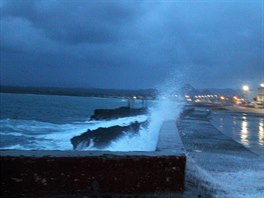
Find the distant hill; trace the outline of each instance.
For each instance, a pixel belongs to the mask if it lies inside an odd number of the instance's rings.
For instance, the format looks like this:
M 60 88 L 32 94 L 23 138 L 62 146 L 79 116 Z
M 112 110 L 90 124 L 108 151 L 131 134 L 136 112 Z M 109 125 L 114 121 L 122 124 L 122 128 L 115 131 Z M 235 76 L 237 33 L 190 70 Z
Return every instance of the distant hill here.
M 102 97 L 131 97 L 135 96 L 140 97 L 144 97 L 142 98 L 149 97 L 153 98 L 157 96 L 156 95 L 157 91 L 154 89 L 131 90 L 129 90 L 109 89 L 85 88 L 67 88 L 45 87 L 30 87 L 8 86 L 1 86 L 0 88 L 0 92 L 5 93 L 15 93 L 32 94 L 51 95 L 55 95 L 76 96 L 81 96 Z
M 195 89 L 192 85 L 188 84 L 185 84 L 180 90 L 180 92 L 183 96 L 188 95 L 188 96 L 193 97 L 197 95 L 201 95 L 200 94 L 199 90 Z
M 131 97 L 136 96 L 139 98 L 154 98 L 158 95 L 158 91 L 155 89 L 146 89 L 132 90 L 110 89 L 86 88 L 67 88 L 45 87 L 30 87 L 8 86 L 0 86 L 0 92 L 5 93 L 17 93 L 30 94 L 53 95 L 78 96 L 104 97 Z M 185 84 L 180 90 L 180 92 L 183 96 L 187 95 L 193 98 L 194 96 L 203 95 L 213 95 L 234 96 L 239 96 L 243 95 L 242 90 L 228 89 L 196 89 L 189 84 Z

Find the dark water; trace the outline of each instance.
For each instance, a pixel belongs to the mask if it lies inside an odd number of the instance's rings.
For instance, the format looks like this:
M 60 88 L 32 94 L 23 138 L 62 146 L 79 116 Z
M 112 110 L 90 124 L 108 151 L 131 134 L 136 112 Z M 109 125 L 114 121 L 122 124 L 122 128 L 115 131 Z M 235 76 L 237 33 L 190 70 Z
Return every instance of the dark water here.
M 0 148 L 15 149 L 22 149 L 69 150 L 73 148 L 70 142 L 71 138 L 84 132 L 88 129 L 94 130 L 99 127 L 109 127 L 115 125 L 128 125 L 130 122 L 138 120 L 144 120 L 147 118 L 141 116 L 135 117 L 131 117 L 109 121 L 89 121 L 90 117 L 93 113 L 94 109 L 101 108 L 115 108 L 127 105 L 127 100 L 115 98 L 76 97 L 68 96 L 33 95 L 21 94 L 7 94 L 1 93 L 1 107 L 0 111 L 1 115 L 0 124 Z M 135 101 L 135 106 L 140 106 L 141 101 Z
M 96 108 L 116 108 L 121 106 L 128 105 L 126 100 L 111 98 L 80 97 L 64 96 L 37 95 L 25 94 L 8 94 L 0 93 L 1 102 L 0 119 L 33 120 L 46 122 L 55 123 L 67 123 L 77 121 L 84 121 L 88 119 Z

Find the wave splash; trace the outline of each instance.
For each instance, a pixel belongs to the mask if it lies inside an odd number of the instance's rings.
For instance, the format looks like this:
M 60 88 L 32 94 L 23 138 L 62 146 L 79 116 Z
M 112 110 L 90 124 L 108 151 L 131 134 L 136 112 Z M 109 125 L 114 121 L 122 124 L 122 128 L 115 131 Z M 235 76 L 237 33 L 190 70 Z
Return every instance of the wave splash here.
M 137 134 L 128 133 L 125 135 L 113 141 L 106 147 L 102 150 L 117 151 L 155 151 L 158 141 L 159 136 L 159 132 L 163 122 L 166 120 L 176 120 L 182 110 L 183 106 L 182 105 L 183 103 L 179 93 L 181 84 L 182 82 L 178 80 L 182 78 L 177 78 L 178 74 L 177 76 L 175 72 L 173 72 L 173 76 L 160 86 L 158 88 L 159 92 L 158 96 L 158 100 L 154 102 L 152 107 L 149 108 L 148 123 L 149 123 L 147 127 L 141 127 Z M 85 149 L 88 150 L 97 150 L 93 146 Z M 175 96 L 177 96 L 177 101 L 175 97 Z
M 180 112 L 180 109 L 178 103 L 174 101 L 168 100 L 160 100 L 154 107 L 149 110 L 149 123 L 147 127 L 141 127 L 141 128 L 137 134 L 133 135 L 130 134 L 123 136 L 116 140 L 111 142 L 109 146 L 105 148 L 104 149 L 104 150 L 115 151 L 155 151 L 156 149 L 157 144 L 159 136 L 159 131 L 164 120 L 172 119 L 175 120 L 177 116 Z
M 73 146 L 70 141 L 72 137 L 79 135 L 88 130 L 95 130 L 101 127 L 106 128 L 118 125 L 119 126 L 127 126 L 134 122 L 144 122 L 148 120 L 149 123 L 147 127 L 141 127 L 137 134 L 128 133 L 120 138 L 113 141 L 106 147 L 101 149 L 96 148 L 91 140 L 90 146 L 84 149 L 87 150 L 98 150 L 121 151 L 155 151 L 159 135 L 159 131 L 164 120 L 169 119 L 176 119 L 181 109 L 176 101 L 160 99 L 158 102 L 157 100 L 150 109 L 148 115 L 141 115 L 110 120 L 92 121 L 76 122 L 64 124 L 57 124 L 32 120 L 27 120 L 5 119 L 0 120 L 0 131 L 1 138 L 0 149 L 37 150 L 72 150 Z
M 133 122 L 143 122 L 147 120 L 147 115 L 140 115 L 138 116 L 119 118 L 114 120 L 94 121 L 75 122 L 68 124 L 56 124 L 47 122 L 43 122 L 34 120 L 26 120 L 6 119 L 0 120 L 0 134 L 1 136 L 0 149 L 7 149 L 30 150 L 34 149 L 37 150 L 72 150 L 73 147 L 70 141 L 71 138 L 77 135 L 79 135 L 88 130 L 86 129 L 94 130 L 100 127 L 106 128 L 117 125 L 120 126 L 126 126 Z

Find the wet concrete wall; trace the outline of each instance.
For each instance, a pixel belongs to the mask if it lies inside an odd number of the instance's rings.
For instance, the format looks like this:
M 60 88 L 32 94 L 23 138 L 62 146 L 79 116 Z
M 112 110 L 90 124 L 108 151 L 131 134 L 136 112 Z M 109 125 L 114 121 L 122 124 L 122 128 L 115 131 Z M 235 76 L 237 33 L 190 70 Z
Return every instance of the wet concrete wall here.
M 158 193 L 175 193 L 184 191 L 184 179 L 186 158 L 181 149 L 180 142 L 176 140 L 177 145 L 173 145 L 175 136 L 173 134 L 173 130 L 177 135 L 175 120 L 164 123 L 160 133 L 160 137 L 157 151 L 151 152 L 104 152 L 96 151 L 92 152 L 86 151 L 28 151 L 6 150 L 1 150 L 1 192 L 4 197 L 41 197 L 60 196 L 64 195 L 78 197 L 93 195 L 115 194 L 138 195 Z M 169 140 L 168 145 L 168 149 L 166 146 L 166 140 Z

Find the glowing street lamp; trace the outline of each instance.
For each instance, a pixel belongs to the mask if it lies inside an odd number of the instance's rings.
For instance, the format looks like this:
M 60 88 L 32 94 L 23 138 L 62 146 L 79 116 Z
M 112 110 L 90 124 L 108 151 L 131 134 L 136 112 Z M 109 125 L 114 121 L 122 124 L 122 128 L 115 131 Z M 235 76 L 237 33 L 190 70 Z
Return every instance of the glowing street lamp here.
M 264 87 L 264 83 L 261 83 L 260 86 L 261 87 L 263 88 Z
M 245 90 L 245 92 L 249 91 L 249 86 L 248 85 L 244 85 L 242 88 L 244 92 Z
M 250 100 L 249 99 L 249 93 L 250 89 L 248 85 L 243 85 L 242 89 L 244 93 L 245 102 L 246 101 Z

